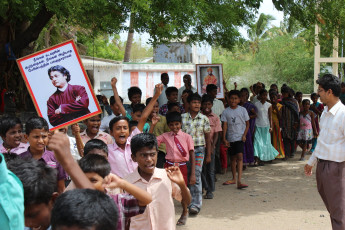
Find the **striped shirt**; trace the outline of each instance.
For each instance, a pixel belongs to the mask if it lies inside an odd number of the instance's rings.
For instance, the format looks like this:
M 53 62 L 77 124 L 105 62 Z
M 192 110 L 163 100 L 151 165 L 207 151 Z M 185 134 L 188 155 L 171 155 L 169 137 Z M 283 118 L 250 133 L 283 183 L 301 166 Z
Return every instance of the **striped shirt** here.
M 118 210 L 118 215 L 119 215 L 118 219 L 117 230 L 124 230 L 126 225 L 126 223 L 129 219 L 130 218 L 144 213 L 146 206 L 139 206 L 139 202 L 138 201 L 133 195 L 127 194 L 120 194 L 122 193 L 114 195 L 109 195 L 114 201 L 117 206 Z
M 205 146 L 206 144 L 205 137 L 204 133 L 209 133 L 211 130 L 209 119 L 204 115 L 200 112 L 199 112 L 195 118 L 192 118 L 189 112 L 181 115 L 182 117 L 182 131 L 192 136 L 194 143 L 194 147 Z
M 308 165 L 314 166 L 318 159 L 328 160 L 336 162 L 345 162 L 345 107 L 340 100 L 328 111 L 328 107 L 326 106 L 321 116 L 320 125 L 320 132 L 318 137 L 317 144 L 316 148 L 309 160 Z

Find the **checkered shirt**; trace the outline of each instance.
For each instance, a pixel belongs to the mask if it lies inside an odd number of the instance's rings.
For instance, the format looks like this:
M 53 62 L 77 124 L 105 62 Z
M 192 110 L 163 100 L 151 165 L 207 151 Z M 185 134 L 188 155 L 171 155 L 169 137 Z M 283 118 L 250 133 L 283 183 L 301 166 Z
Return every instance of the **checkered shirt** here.
M 190 114 L 191 113 L 185 113 L 181 115 L 182 117 L 182 131 L 192 136 L 194 142 L 194 146 L 196 147 L 200 146 L 204 146 L 206 145 L 204 133 L 209 133 L 211 130 L 209 119 L 204 115 L 203 115 L 200 111 L 194 119 L 193 119 Z

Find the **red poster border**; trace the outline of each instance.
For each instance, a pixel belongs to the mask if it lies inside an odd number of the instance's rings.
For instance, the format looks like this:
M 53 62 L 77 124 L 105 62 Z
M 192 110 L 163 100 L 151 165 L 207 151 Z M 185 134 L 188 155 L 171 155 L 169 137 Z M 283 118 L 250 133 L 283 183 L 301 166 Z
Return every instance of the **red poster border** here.
M 90 81 L 88 77 L 78 51 L 73 40 L 69 40 L 65 42 L 64 42 L 43 50 L 34 53 L 21 58 L 17 59 L 17 64 L 19 68 L 30 95 L 34 103 L 37 112 L 40 117 L 43 117 L 34 94 L 27 78 L 23 69 L 21 62 L 26 60 L 48 52 L 55 49 L 59 48 L 63 46 L 71 44 L 78 60 L 80 66 L 82 70 L 83 74 L 91 93 L 92 97 L 95 102 L 97 107 L 97 111 L 72 120 L 70 121 L 54 127 L 49 130 L 52 131 L 84 120 L 88 118 L 96 115 L 102 113 L 100 106 L 96 97 Z

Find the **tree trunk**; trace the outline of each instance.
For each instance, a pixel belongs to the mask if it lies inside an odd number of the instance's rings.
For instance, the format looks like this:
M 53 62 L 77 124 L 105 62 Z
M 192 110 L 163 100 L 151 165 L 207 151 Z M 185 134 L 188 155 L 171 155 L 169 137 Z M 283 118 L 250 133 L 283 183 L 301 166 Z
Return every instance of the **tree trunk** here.
M 130 23 L 129 28 L 127 41 L 125 51 L 124 58 L 124 62 L 129 62 L 130 58 L 130 57 L 132 46 L 134 34 L 133 23 L 133 18 L 131 14 L 130 19 Z

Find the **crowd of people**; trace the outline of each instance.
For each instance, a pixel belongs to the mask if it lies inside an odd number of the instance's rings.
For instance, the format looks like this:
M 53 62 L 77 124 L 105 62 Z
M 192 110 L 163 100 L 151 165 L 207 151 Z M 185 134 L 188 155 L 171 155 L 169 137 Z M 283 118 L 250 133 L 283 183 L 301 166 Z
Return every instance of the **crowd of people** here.
M 186 225 L 188 215 L 197 215 L 201 211 L 203 199 L 214 199 L 216 172 L 225 174 L 230 167 L 232 177 L 223 183 L 224 187 L 233 184 L 239 191 L 250 186 L 242 181 L 243 170 L 268 164 L 277 159 L 285 161 L 294 157 L 298 145 L 303 151 L 299 160 L 303 162 L 307 154 L 311 154 L 315 149 L 320 131 L 320 117 L 324 109 L 323 103 L 318 102 L 319 94 L 313 93 L 309 99 L 303 99 L 303 95 L 284 84 L 280 89 L 274 84 L 267 88 L 264 83 L 258 82 L 250 87 L 237 90 L 237 83 L 230 92 L 225 86 L 225 98 L 221 100 L 216 98 L 219 89 L 213 84 L 207 85 L 205 94 L 200 96 L 191 84 L 191 75 L 183 76 L 184 86 L 179 89 L 175 87 L 168 87 L 169 76 L 164 72 L 161 76 L 161 83 L 156 85 L 153 97 L 141 103 L 142 93 L 140 88 L 134 86 L 128 89 L 128 97 L 132 104 L 124 104 L 116 89 L 117 78 L 110 79 L 114 95 L 109 100 L 110 113 L 102 118 L 100 114 L 84 120 L 85 130 L 76 123 L 70 127 L 73 137 L 67 135 L 69 126 L 49 133 L 48 122 L 40 117 L 31 117 L 24 125 L 17 117 L 3 116 L 0 122 L 0 133 L 3 143 L 0 147 L 0 221 L 1 229 L 25 229 L 57 229 L 152 229 L 175 229 L 176 225 Z M 173 198 L 181 202 L 183 210 L 176 224 Z M 345 94 L 345 84 L 342 82 L 340 99 L 344 102 Z

